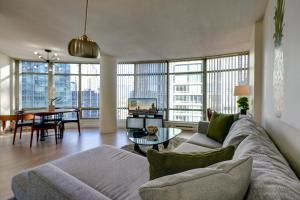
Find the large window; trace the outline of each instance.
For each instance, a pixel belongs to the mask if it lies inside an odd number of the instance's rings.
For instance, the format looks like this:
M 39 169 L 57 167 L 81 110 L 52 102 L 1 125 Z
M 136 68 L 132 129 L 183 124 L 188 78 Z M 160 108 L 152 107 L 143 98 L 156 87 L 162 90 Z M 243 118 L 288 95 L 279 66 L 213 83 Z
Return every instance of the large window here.
M 81 114 L 82 118 L 99 118 L 99 103 L 100 81 L 100 64 L 80 64 L 56 63 L 53 68 L 53 79 L 55 88 L 55 92 L 57 99 L 55 103 L 56 107 L 65 108 L 79 107 L 82 111 Z M 49 76 L 47 63 L 39 62 L 22 61 L 20 64 L 20 96 L 21 96 L 19 104 L 21 109 L 23 108 L 27 109 L 44 108 L 48 106 L 48 78 L 52 76 L 52 72 Z
M 203 109 L 203 60 L 196 60 L 192 61 L 171 62 L 169 65 L 169 120 L 174 121 L 184 121 L 195 122 L 199 121 L 204 118 L 202 117 Z
M 238 110 L 236 103 L 237 98 L 233 95 L 235 85 L 242 83 L 248 83 L 249 75 L 249 58 L 248 53 L 242 53 L 237 55 L 213 57 L 200 59 L 165 62 L 167 61 L 156 62 L 122 63 L 117 65 L 117 119 L 125 119 L 128 113 L 128 98 L 157 98 L 158 109 L 163 112 L 166 120 L 175 121 L 196 122 L 205 119 L 205 112 L 207 108 L 211 108 L 217 111 L 225 113 L 236 113 Z M 96 118 L 100 117 L 99 109 L 100 83 L 100 64 L 80 64 L 58 63 L 54 65 L 53 79 L 55 86 L 55 91 L 58 98 L 55 106 L 64 108 L 77 107 L 81 108 L 81 118 Z M 48 106 L 48 78 L 52 76 L 52 72 L 48 75 L 48 67 L 46 63 L 40 62 L 21 61 L 20 64 L 20 108 L 40 108 Z

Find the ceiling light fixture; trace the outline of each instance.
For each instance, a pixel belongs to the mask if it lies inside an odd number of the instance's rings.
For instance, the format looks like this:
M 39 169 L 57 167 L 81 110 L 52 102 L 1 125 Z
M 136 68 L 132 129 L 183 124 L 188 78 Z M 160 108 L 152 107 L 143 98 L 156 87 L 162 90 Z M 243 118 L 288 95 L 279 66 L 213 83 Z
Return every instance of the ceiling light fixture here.
M 86 0 L 85 20 L 84 27 L 84 34 L 79 38 L 75 38 L 70 41 L 68 45 L 68 53 L 72 56 L 87 58 L 99 58 L 100 56 L 100 50 L 98 44 L 89 38 L 88 37 L 86 34 L 87 19 L 88 11 L 88 0 Z
M 52 63 L 56 61 L 58 61 L 61 59 L 59 58 L 57 53 L 55 53 L 51 56 L 50 54 L 52 53 L 52 50 L 47 49 L 43 50 L 45 51 L 47 55 L 45 56 L 47 57 L 43 57 L 39 52 L 35 51 L 34 54 L 38 56 L 38 58 L 39 58 L 44 61 L 48 63 L 52 62 L 50 63 Z

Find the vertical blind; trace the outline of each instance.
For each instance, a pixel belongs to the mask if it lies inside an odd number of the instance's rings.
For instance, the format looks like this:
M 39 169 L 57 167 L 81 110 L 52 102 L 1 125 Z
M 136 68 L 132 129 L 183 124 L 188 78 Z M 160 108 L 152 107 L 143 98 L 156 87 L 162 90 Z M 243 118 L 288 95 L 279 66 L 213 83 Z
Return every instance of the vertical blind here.
M 240 55 L 224 57 L 217 58 L 207 59 L 207 108 L 211 108 L 219 112 L 226 113 L 234 113 L 238 112 L 237 104 L 236 103 L 237 97 L 234 96 L 234 86 L 235 86 L 241 83 L 248 83 L 248 54 L 246 55 Z
M 117 115 L 118 119 L 125 119 L 128 113 L 127 107 L 128 105 L 128 98 L 157 98 L 157 107 L 160 111 L 166 109 L 167 105 L 167 62 L 160 62 L 158 63 L 149 63 L 127 64 L 118 64 L 117 74 L 117 110 L 118 108 Z

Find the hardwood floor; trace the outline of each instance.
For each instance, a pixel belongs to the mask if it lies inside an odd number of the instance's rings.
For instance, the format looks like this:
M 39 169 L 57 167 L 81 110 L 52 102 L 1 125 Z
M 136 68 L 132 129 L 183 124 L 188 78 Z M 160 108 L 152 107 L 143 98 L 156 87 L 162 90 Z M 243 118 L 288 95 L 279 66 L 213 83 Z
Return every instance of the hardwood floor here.
M 56 145 L 55 144 L 55 137 L 48 137 L 45 141 L 37 143 L 34 136 L 33 145 L 31 149 L 29 147 L 29 133 L 22 132 L 24 133 L 21 140 L 17 136 L 15 145 L 12 145 L 13 134 L 8 133 L 4 135 L 0 135 L 0 199 L 6 200 L 13 196 L 10 188 L 11 182 L 11 178 L 15 175 L 24 170 L 62 157 L 71 154 L 93 148 L 103 144 L 107 144 L 119 147 L 131 143 L 127 138 L 125 130 L 119 130 L 115 133 L 104 134 L 100 132 L 98 128 L 89 128 L 87 129 L 83 129 L 80 138 L 78 135 L 77 129 L 66 129 L 63 141 Z M 187 132 L 180 134 L 180 137 L 190 137 L 192 133 Z

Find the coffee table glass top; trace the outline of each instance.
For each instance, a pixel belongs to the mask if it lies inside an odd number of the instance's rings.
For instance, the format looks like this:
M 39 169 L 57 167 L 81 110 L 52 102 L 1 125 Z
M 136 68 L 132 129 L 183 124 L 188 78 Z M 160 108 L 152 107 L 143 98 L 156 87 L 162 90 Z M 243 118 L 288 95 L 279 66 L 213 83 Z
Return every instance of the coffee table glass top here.
M 181 129 L 175 128 L 158 128 L 158 130 L 155 135 L 148 135 L 141 137 L 135 137 L 134 130 L 128 130 L 127 134 L 129 139 L 134 143 L 140 145 L 154 145 L 163 143 L 168 141 L 180 134 L 182 131 Z

